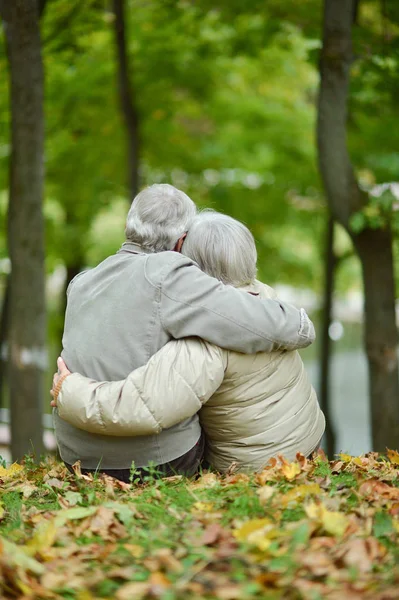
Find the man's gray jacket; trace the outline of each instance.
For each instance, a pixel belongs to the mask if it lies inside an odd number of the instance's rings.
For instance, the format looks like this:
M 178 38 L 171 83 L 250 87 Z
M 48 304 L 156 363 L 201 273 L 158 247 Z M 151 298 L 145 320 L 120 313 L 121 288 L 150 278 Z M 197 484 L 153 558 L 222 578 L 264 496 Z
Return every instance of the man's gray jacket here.
M 189 259 L 175 252 L 147 253 L 135 244 L 125 242 L 118 253 L 109 257 L 95 268 L 78 275 L 69 287 L 63 342 L 63 357 L 69 369 L 95 379 L 113 381 L 123 379 L 134 369 L 141 366 L 172 338 L 197 336 L 227 349 L 247 353 L 280 349 L 296 349 L 307 346 L 314 340 L 314 329 L 304 310 L 273 300 L 262 300 L 225 285 L 204 273 Z M 76 428 L 61 419 L 54 409 L 55 428 L 61 458 L 70 465 L 80 459 L 82 467 L 92 469 L 129 469 L 133 461 L 136 467 L 164 464 L 184 454 L 195 445 L 201 433 L 197 415 L 157 435 L 138 437 L 118 437 L 93 434 Z

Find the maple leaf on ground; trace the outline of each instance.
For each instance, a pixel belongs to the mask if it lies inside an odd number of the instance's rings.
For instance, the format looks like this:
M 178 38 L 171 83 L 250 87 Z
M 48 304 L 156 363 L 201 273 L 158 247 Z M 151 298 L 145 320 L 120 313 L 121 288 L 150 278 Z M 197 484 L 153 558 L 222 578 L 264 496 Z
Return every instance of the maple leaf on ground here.
M 386 549 L 374 538 L 371 537 L 367 538 L 353 538 L 345 542 L 345 543 L 340 550 L 339 553 L 345 565 L 349 567 L 355 567 L 360 572 L 364 573 L 372 570 L 373 566 L 377 561 L 380 562 L 386 554 Z
M 330 511 L 322 504 L 309 503 L 309 504 L 305 506 L 305 510 L 308 517 L 316 522 L 328 533 L 334 536 L 343 536 L 349 524 L 348 518 L 346 515 L 336 511 Z
M 19 476 L 23 472 L 24 468 L 23 466 L 17 463 L 14 463 L 7 467 L 0 466 L 0 479 L 5 480 L 15 478 Z
M 387 454 L 388 458 L 392 464 L 399 465 L 399 454 L 397 451 L 393 450 L 387 449 Z
M 399 488 L 391 486 L 375 478 L 373 478 L 365 481 L 360 485 L 358 493 L 366 497 L 370 500 L 374 500 L 377 501 L 382 499 L 397 500 L 399 501 Z

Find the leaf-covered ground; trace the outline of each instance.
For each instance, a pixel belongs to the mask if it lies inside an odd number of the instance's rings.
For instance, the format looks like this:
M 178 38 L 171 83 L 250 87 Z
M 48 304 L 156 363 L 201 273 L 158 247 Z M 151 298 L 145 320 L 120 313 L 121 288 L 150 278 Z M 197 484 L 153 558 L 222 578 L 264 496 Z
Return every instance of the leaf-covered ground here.
M 74 476 L 60 463 L 50 458 L 38 466 L 27 460 L 23 466 L 0 467 L 0 594 L 2 598 L 22 598 L 88 600 L 95 598 L 126 600 L 145 598 L 182 599 L 280 599 L 387 600 L 399 598 L 399 454 L 389 450 L 386 457 L 372 454 L 357 458 L 342 454 L 329 464 L 321 451 L 313 462 L 299 455 L 295 464 L 273 459 L 262 473 L 250 477 L 232 474 L 222 478 L 208 471 L 195 481 L 177 477 L 167 480 L 156 480 L 150 472 L 146 484 L 123 484 L 107 477 L 82 476 L 78 466 Z

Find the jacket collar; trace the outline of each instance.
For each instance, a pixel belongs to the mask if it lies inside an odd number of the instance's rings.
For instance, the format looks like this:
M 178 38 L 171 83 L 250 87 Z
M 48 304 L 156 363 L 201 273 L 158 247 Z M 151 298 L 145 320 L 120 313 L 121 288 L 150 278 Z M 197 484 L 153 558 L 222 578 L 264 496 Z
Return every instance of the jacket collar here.
M 256 281 L 251 284 L 238 287 L 239 290 L 244 291 L 253 295 L 259 295 L 260 293 L 260 288 L 259 283 Z
M 152 253 L 148 250 L 143 248 L 138 244 L 132 242 L 126 241 L 122 244 L 122 245 L 118 252 L 119 253 L 143 254 L 149 254 Z

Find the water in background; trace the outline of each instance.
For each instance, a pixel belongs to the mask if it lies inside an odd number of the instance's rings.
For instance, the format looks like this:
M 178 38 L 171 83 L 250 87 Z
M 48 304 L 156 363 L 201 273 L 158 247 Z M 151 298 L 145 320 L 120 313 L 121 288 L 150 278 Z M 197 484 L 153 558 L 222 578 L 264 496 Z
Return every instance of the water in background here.
M 362 349 L 335 353 L 332 360 L 331 371 L 331 414 L 336 437 L 336 452 L 342 451 L 354 455 L 368 452 L 372 449 L 368 394 L 368 376 L 366 359 Z M 319 365 L 315 360 L 307 361 L 304 356 L 305 365 L 315 389 L 319 390 Z

